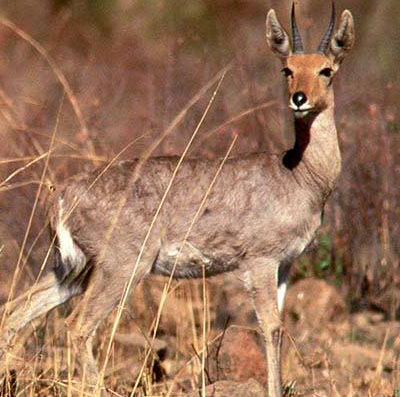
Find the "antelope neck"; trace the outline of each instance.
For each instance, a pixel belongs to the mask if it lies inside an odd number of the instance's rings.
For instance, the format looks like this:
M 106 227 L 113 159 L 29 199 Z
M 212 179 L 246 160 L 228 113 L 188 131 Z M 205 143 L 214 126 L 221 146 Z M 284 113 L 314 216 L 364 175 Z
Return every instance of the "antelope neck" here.
M 333 112 L 333 107 L 329 107 L 319 114 L 310 114 L 303 118 L 295 118 L 295 142 L 294 147 L 286 152 L 283 157 L 283 165 L 292 172 L 300 183 L 304 183 L 310 187 L 319 191 L 324 199 L 326 198 L 335 186 L 335 182 L 340 172 L 341 164 L 341 158 Z

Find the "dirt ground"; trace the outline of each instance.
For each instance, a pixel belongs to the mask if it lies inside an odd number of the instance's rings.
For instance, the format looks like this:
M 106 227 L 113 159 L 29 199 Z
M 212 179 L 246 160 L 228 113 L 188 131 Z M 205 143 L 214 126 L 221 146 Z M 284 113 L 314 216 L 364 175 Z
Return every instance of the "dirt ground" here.
M 262 338 L 258 331 L 252 308 L 240 283 L 233 275 L 207 280 L 205 311 L 202 282 L 183 282 L 175 284 L 164 308 L 154 348 L 154 352 L 143 366 L 148 345 L 146 338 L 152 326 L 165 282 L 163 278 L 151 277 L 135 291 L 125 312 L 112 346 L 112 353 L 105 372 L 105 384 L 115 395 L 129 396 L 135 387 L 135 381 L 139 379 L 134 396 L 195 396 L 204 376 L 207 396 L 262 396 L 266 380 L 266 369 Z M 380 312 L 366 311 L 351 313 L 338 290 L 321 280 L 305 279 L 295 283 L 288 291 L 284 309 L 283 378 L 286 396 L 397 396 L 399 335 L 400 326 L 398 322 L 388 321 Z M 79 372 L 68 345 L 68 337 L 63 320 L 73 305 L 73 301 L 69 307 L 56 311 L 39 324 L 35 324 L 19 335 L 15 344 L 8 382 L 15 380 L 13 395 L 67 395 L 73 388 L 73 379 Z M 104 360 L 113 321 L 112 317 L 102 328 L 95 347 L 100 367 Z M 202 367 L 203 336 L 206 336 L 207 346 L 203 372 Z M 3 383 L 3 396 L 8 389 Z

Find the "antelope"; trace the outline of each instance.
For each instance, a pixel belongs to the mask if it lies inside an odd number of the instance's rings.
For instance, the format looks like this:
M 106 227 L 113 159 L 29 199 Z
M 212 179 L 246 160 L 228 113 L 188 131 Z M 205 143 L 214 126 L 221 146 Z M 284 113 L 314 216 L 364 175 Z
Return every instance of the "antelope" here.
M 293 113 L 295 140 L 293 148 L 279 155 L 260 153 L 227 159 L 214 183 L 213 179 L 220 165 L 220 160 L 188 159 L 183 162 L 149 235 L 145 251 L 141 252 L 142 244 L 179 159 L 174 157 L 154 157 L 141 164 L 138 159 L 118 163 L 102 173 L 101 169 L 75 176 L 56 191 L 49 212 L 50 225 L 55 237 L 53 270 L 21 297 L 6 304 L 7 315 L 0 341 L 0 357 L 4 355 L 17 332 L 29 322 L 79 294 L 84 295 L 66 321 L 89 385 L 96 385 L 99 373 L 92 349 L 93 338 L 100 322 L 106 318 L 119 302 L 136 263 L 133 287 L 151 273 L 180 278 L 198 278 L 235 270 L 250 294 L 264 338 L 268 372 L 268 396 L 276 397 L 282 396 L 280 347 L 282 335 L 281 314 L 291 264 L 309 245 L 321 224 L 324 205 L 334 187 L 341 168 L 341 158 L 334 118 L 333 78 L 345 56 L 354 44 L 354 22 L 350 10 L 343 11 L 336 31 L 334 3 L 328 29 L 315 53 L 305 54 L 296 21 L 294 3 L 291 15 L 292 45 L 273 8 L 268 12 L 266 20 L 266 38 L 271 51 L 281 59 L 289 97 L 289 106 Z M 196 213 L 207 189 L 213 186 L 197 218 Z M 186 230 L 196 217 L 189 236 Z M 138 177 L 130 183 L 136 172 Z

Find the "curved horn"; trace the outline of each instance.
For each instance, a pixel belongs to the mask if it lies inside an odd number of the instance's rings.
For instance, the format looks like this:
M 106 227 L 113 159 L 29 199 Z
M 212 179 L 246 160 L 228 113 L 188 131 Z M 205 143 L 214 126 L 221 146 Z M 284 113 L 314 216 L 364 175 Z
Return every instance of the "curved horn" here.
M 297 27 L 295 15 L 295 5 L 294 2 L 292 6 L 291 17 L 292 36 L 293 42 L 293 52 L 296 53 L 304 53 L 302 41 L 300 34 Z
M 325 54 L 327 52 L 331 38 L 335 25 L 335 18 L 336 20 L 335 13 L 335 5 L 333 1 L 332 4 L 332 10 L 330 22 L 327 30 L 325 34 L 322 39 L 317 51 L 319 53 Z

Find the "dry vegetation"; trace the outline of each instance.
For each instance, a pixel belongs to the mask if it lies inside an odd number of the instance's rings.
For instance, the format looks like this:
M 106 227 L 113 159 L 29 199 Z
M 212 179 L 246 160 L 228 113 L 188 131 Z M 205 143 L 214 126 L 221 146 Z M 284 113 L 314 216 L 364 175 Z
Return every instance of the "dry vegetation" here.
M 45 202 L 54 184 L 77 172 L 111 160 L 123 150 L 120 158 L 140 157 L 169 127 L 194 96 L 204 91 L 178 124 L 158 146 L 152 154 L 181 154 L 201 117 L 215 87 L 204 89 L 227 64 L 231 65 L 188 155 L 211 157 L 225 154 L 235 134 L 239 137 L 232 151 L 237 154 L 262 150 L 280 151 L 290 146 L 291 138 L 278 64 L 268 53 L 264 40 L 264 16 L 272 5 L 287 24 L 289 2 L 265 1 L 242 2 L 231 0 L 208 1 L 117 0 L 79 1 L 56 0 L 0 2 L 0 35 L 0 299 L 3 303 L 11 292 L 17 294 L 34 281 L 44 266 L 49 243 L 45 219 Z M 336 0 L 338 8 L 350 8 L 356 17 L 357 45 L 336 80 L 336 111 L 343 156 L 343 173 L 328 206 L 319 244 L 296 264 L 285 310 L 284 373 L 287 395 L 346 396 L 399 396 L 400 234 L 400 118 L 400 40 L 398 32 L 400 5 L 394 0 L 371 2 Z M 217 376 L 212 368 L 212 352 L 229 324 L 257 327 L 249 304 L 235 276 L 225 276 L 202 282 L 173 283 L 159 324 L 155 349 L 145 364 L 148 348 L 146 338 L 152 331 L 166 280 L 152 278 L 136 290 L 125 307 L 105 371 L 105 383 L 116 395 L 161 396 L 186 394 Z M 74 389 L 74 362 L 63 320 L 73 306 L 73 302 L 30 327 L 17 338 L 9 376 L 0 393 L 12 395 L 70 395 Z M 309 48 L 316 44 L 330 12 L 323 1 L 307 0 L 299 8 L 299 21 Z M 100 367 L 104 362 L 114 317 L 102 327 L 96 346 Z M 264 376 L 239 368 L 216 378 L 243 381 L 252 376 L 264 384 Z M 248 363 L 257 359 L 257 350 L 246 347 L 242 352 Z M 207 342 L 210 359 L 202 363 L 202 351 Z M 240 334 L 234 345 L 240 347 L 249 334 Z

